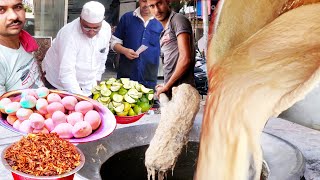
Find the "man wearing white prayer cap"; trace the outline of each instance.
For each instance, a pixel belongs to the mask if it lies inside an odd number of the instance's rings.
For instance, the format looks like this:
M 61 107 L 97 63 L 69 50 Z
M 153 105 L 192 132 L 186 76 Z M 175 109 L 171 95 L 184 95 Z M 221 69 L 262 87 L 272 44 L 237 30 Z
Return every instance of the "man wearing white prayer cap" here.
M 91 89 L 100 81 L 105 69 L 105 64 L 109 50 L 109 43 L 111 36 L 111 27 L 104 19 L 105 8 L 102 4 L 96 1 L 91 1 L 84 4 L 80 17 L 65 25 L 58 33 L 51 46 L 47 52 L 42 65 L 47 82 L 45 83 L 48 88 L 51 88 L 68 91 L 68 92 L 87 96 L 91 96 Z

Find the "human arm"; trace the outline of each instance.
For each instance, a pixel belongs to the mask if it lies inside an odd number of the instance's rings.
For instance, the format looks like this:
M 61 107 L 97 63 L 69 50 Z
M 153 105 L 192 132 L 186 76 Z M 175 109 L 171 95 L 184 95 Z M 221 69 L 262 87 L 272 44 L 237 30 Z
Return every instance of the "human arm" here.
M 113 35 L 111 39 L 112 43 L 111 48 L 112 46 L 112 49 L 118 53 L 125 55 L 128 59 L 132 60 L 139 57 L 139 56 L 133 49 L 127 48 L 123 46 L 123 41 L 115 36 Z
M 177 40 L 179 55 L 176 67 L 172 75 L 168 81 L 165 85 L 161 85 L 156 87 L 156 95 L 159 97 L 160 94 L 170 90 L 177 80 L 181 78 L 189 68 L 191 64 L 191 54 L 190 40 L 191 38 L 189 33 L 183 32 L 184 33 L 180 33 L 177 37 Z
M 133 15 L 130 13 L 125 13 L 121 18 L 111 39 L 111 49 L 112 49 L 118 53 L 121 54 L 125 55 L 128 59 L 132 60 L 140 56 L 132 49 L 124 47 L 123 44 L 123 39 L 124 41 L 127 37 L 126 33 L 128 28 L 128 21 L 127 17 L 129 17 Z

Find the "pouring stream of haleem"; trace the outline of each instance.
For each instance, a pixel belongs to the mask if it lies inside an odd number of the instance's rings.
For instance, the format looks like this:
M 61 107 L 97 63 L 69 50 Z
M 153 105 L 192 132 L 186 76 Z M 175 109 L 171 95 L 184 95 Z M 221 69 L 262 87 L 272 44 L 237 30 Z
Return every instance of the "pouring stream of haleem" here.
M 267 120 L 271 117 L 275 117 L 301 99 L 319 83 L 320 77 L 320 15 L 320 2 L 313 0 L 306 1 L 260 0 L 226 0 L 220 2 L 220 9 L 216 18 L 214 34 L 208 48 L 208 59 L 207 66 L 209 78 L 209 92 L 207 98 L 204 117 L 202 125 L 198 163 L 195 178 L 199 180 L 236 180 L 259 179 L 263 159 L 260 144 L 261 133 Z M 255 171 L 254 177 L 249 177 L 249 169 L 251 165 Z

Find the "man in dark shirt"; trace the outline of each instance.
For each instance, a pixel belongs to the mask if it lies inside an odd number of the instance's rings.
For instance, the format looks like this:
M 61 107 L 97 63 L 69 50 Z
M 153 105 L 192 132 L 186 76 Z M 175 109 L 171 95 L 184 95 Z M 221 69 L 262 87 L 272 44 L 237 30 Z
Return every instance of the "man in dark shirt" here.
M 171 96 L 172 87 L 177 86 L 183 83 L 187 83 L 195 86 L 194 74 L 195 56 L 195 52 L 192 27 L 190 21 L 183 15 L 172 11 L 169 6 L 169 0 L 147 0 L 147 2 L 151 12 L 157 20 L 161 23 L 164 28 L 160 36 L 160 44 L 161 48 L 164 73 L 164 83 L 156 86 L 157 95 L 165 93 L 169 96 Z
M 163 29 L 161 25 L 150 13 L 149 9 L 147 5 L 147 0 L 139 0 L 139 7 L 135 11 L 126 13 L 122 16 L 114 34 L 113 34 L 111 42 L 111 48 L 120 54 L 119 66 L 117 74 L 117 78 L 129 78 L 138 82 L 149 88 L 155 89 L 157 82 L 158 69 L 159 65 L 160 52 L 160 48 L 159 37 L 162 30 Z M 146 50 L 139 54 L 135 51 L 142 45 L 148 47 Z

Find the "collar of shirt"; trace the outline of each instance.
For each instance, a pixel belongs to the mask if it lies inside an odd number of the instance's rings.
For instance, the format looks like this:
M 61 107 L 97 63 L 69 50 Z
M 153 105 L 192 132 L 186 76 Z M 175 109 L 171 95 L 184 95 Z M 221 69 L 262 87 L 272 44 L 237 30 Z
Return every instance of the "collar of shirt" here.
M 140 11 L 140 7 L 138 7 L 133 13 L 133 15 L 141 19 L 144 23 L 144 27 L 148 27 L 147 26 L 150 21 L 151 20 L 155 18 L 152 16 L 146 21 L 144 19 L 141 15 Z
M 162 30 L 164 31 L 168 29 L 170 22 L 172 18 L 176 13 L 173 11 L 171 11 L 170 15 L 167 22 L 166 27 Z

